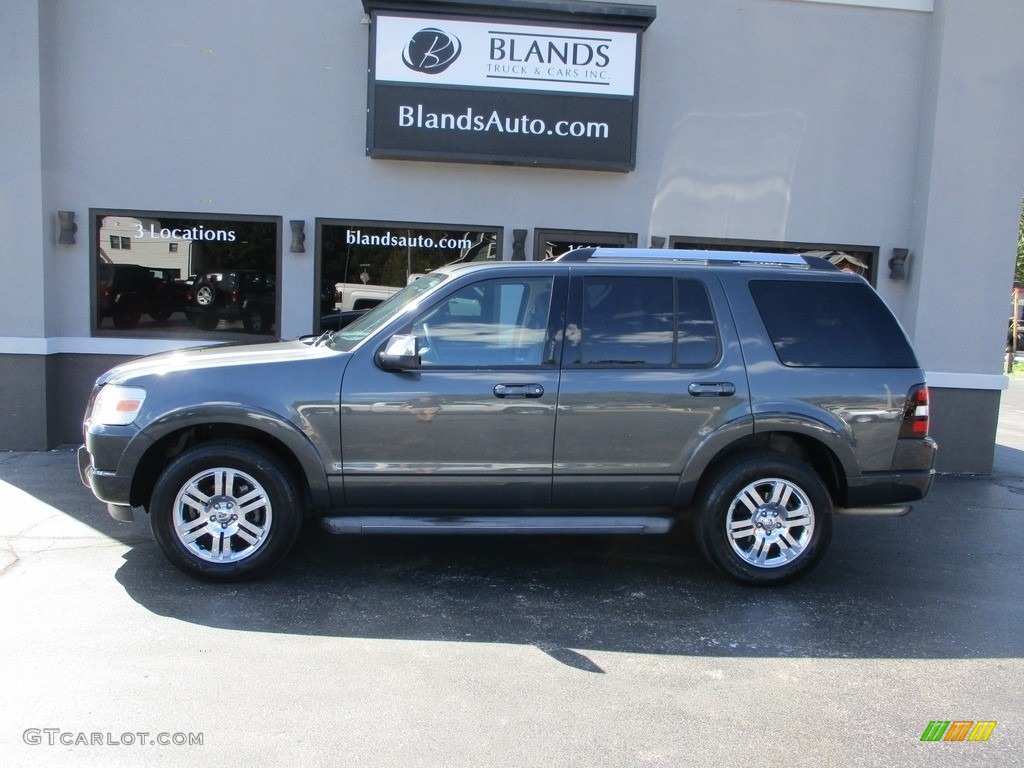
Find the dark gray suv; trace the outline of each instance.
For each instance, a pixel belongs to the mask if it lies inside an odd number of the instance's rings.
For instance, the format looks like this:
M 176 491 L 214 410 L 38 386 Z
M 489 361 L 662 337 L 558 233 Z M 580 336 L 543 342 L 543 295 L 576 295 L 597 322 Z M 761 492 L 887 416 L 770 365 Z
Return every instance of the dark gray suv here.
M 116 519 L 131 520 L 133 506 L 147 509 L 155 538 L 172 564 L 195 576 L 223 581 L 263 574 L 288 553 L 307 515 L 335 533 L 661 533 L 687 519 L 710 563 L 742 583 L 773 584 L 789 581 L 813 568 L 830 543 L 833 510 L 856 507 L 898 513 L 929 491 L 936 445 L 928 435 L 928 396 L 924 376 L 901 327 L 867 282 L 815 258 L 766 254 L 586 249 L 556 262 L 508 262 L 453 265 L 422 277 L 342 330 L 314 339 L 160 354 L 121 365 L 99 378 L 88 407 L 79 459 L 83 479 Z

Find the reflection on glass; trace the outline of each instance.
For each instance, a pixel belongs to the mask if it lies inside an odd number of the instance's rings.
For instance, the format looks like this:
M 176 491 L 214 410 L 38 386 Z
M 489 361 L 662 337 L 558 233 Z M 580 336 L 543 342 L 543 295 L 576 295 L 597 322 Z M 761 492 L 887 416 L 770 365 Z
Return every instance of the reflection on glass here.
M 94 288 L 96 333 L 193 337 L 199 332 L 217 331 L 220 336 L 243 332 L 271 337 L 277 321 L 276 269 L 278 246 L 278 226 L 275 220 L 228 220 L 211 217 L 166 217 L 138 216 L 128 213 L 97 215 L 94 225 L 97 259 Z
M 370 223 L 340 222 L 322 224 L 319 230 L 321 317 L 321 329 L 337 328 L 350 321 L 352 314 L 375 307 L 400 289 L 433 270 L 450 264 L 474 261 L 493 261 L 499 258 L 499 229 L 415 227 Z

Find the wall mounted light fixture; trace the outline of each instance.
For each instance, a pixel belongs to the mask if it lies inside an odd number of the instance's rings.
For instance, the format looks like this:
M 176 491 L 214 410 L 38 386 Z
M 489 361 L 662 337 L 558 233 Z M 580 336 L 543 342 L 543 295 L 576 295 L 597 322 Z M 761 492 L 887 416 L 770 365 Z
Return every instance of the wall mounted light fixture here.
M 305 253 L 305 249 L 304 245 L 305 237 L 304 228 L 305 224 L 305 220 L 289 220 L 292 236 L 290 248 L 290 253 Z
M 893 250 L 893 254 L 888 262 L 890 279 L 897 280 L 907 280 L 907 261 L 909 257 L 909 249 L 897 248 Z
M 518 261 L 522 261 L 526 260 L 525 245 L 527 234 L 527 229 L 513 229 L 513 244 L 511 260 Z
M 77 225 L 75 222 L 75 213 L 71 211 L 58 211 L 58 216 L 60 228 L 58 240 L 58 243 L 68 245 L 76 243 L 75 235 L 77 231 Z

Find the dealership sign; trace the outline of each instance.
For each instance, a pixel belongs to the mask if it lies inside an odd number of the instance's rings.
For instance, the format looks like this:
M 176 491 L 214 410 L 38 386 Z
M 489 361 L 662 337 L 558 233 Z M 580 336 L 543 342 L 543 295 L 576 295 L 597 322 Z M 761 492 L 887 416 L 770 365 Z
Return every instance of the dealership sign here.
M 399 15 L 377 10 L 372 17 L 367 153 L 373 157 L 583 168 L 628 171 L 635 166 L 640 29 L 569 26 L 491 19 L 444 18 L 432 15 Z

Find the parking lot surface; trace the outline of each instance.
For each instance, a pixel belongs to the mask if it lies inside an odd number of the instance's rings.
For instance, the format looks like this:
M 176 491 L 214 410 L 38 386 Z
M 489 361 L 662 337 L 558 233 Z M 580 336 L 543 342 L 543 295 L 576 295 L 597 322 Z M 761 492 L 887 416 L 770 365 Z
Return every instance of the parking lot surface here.
M 118 524 L 78 481 L 73 450 L 0 454 L 0 763 L 6 766 L 113 766 L 128 765 L 317 766 L 1024 766 L 1024 382 L 1018 376 L 1004 394 L 994 472 L 990 477 L 939 477 L 929 497 L 904 518 L 838 517 L 831 549 L 817 569 L 799 583 L 776 589 L 741 588 L 707 567 L 686 532 L 649 538 L 334 537 L 308 526 L 287 562 L 267 580 L 229 585 L 199 583 L 175 571 L 156 549 L 146 520 Z M 932 721 L 996 722 L 986 741 L 921 741 Z

